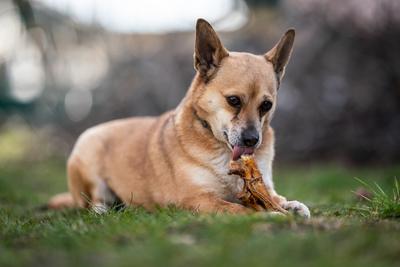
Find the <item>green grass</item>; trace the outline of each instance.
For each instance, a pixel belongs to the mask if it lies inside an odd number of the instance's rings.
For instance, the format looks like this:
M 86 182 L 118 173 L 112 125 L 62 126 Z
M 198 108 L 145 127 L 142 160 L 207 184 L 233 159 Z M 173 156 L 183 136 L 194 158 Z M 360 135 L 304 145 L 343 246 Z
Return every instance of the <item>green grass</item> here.
M 300 166 L 278 166 L 274 173 L 277 190 L 290 199 L 296 199 L 304 202 L 311 207 L 313 218 L 309 221 L 258 214 L 247 216 L 217 215 L 199 215 L 173 208 L 161 209 L 151 214 L 141 208 L 113 211 L 101 216 L 87 210 L 72 210 L 60 212 L 39 212 L 35 208 L 44 203 L 52 194 L 66 190 L 65 174 L 63 161 L 54 160 L 0 164 L 0 266 L 201 266 L 398 266 L 400 259 L 400 222 L 398 218 L 386 219 L 364 211 L 367 206 L 376 211 L 386 206 L 381 203 L 357 202 L 352 192 L 362 185 L 353 177 L 360 177 L 368 184 L 378 183 L 384 192 L 390 192 L 393 188 L 393 180 L 400 172 L 400 166 L 357 168 L 349 168 L 335 164 Z M 383 193 L 375 187 L 377 198 Z
M 372 197 L 361 195 L 368 203 L 359 208 L 360 212 L 362 212 L 365 216 L 369 217 L 386 218 L 400 218 L 400 188 L 398 180 L 395 178 L 392 192 L 390 193 L 385 192 L 379 184 L 375 183 L 371 185 L 367 183 L 362 180 L 357 178 L 357 180 L 367 188 L 372 193 Z

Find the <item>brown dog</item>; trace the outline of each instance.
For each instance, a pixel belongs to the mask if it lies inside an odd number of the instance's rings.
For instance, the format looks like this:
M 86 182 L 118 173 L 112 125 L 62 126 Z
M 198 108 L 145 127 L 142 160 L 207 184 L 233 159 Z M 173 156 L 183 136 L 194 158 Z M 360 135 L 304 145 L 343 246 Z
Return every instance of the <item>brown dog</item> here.
M 268 190 L 283 207 L 307 218 L 311 214 L 305 205 L 297 201 L 288 201 L 274 191 L 272 176 L 272 163 L 274 155 L 274 135 L 270 122 L 276 106 L 278 88 L 291 54 L 295 33 L 292 29 L 287 31 L 275 47 L 263 55 L 255 55 L 247 53 L 228 52 L 209 23 L 202 19 L 198 19 L 196 27 L 196 37 L 194 59 L 194 67 L 198 71 L 186 95 L 177 108 L 158 117 L 142 117 L 118 120 L 102 124 L 89 129 L 80 136 L 68 161 L 68 177 L 69 193 L 63 193 L 52 198 L 49 203 L 49 208 L 75 207 L 92 207 L 98 212 L 105 211 L 108 204 L 113 202 L 116 195 L 125 205 L 140 206 L 150 209 L 156 206 L 174 205 L 182 208 L 203 212 L 218 212 L 245 213 L 251 211 L 239 203 L 236 196 L 242 187 L 242 181 L 237 175 L 228 175 L 230 160 L 239 158 L 243 154 L 255 154 L 259 166 Z

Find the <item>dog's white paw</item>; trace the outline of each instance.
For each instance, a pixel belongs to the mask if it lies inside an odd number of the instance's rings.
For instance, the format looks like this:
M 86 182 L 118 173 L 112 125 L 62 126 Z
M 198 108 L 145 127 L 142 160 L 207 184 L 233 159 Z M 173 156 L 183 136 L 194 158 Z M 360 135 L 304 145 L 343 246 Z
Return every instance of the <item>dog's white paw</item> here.
M 92 206 L 92 210 L 99 215 L 100 215 L 104 214 L 108 212 L 108 206 L 104 204 L 98 203 L 100 204 L 95 204 Z
M 295 201 L 287 201 L 282 204 L 282 206 L 285 210 L 293 212 L 295 214 L 308 219 L 311 216 L 308 207 L 304 204 L 298 201 L 294 200 Z

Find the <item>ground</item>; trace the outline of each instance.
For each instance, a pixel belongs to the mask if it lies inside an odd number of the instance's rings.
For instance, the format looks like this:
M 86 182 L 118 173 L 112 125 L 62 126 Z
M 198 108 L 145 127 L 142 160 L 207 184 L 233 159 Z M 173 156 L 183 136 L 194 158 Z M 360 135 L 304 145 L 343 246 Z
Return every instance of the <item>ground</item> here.
M 385 190 L 391 190 L 394 179 L 400 172 L 400 166 L 349 167 L 339 164 L 310 164 L 298 166 L 278 165 L 274 171 L 277 190 L 290 199 L 298 199 L 311 207 L 312 219 L 307 221 L 291 217 L 286 218 L 263 213 L 247 216 L 217 215 L 200 215 L 178 210 L 172 207 L 149 213 L 140 208 L 135 209 L 115 210 L 101 216 L 86 210 L 57 212 L 37 210 L 52 194 L 66 190 L 65 173 L 63 160 L 44 159 L 0 164 L 0 266 L 172 266 L 353 266 L 400 266 L 400 218 L 384 219 L 371 213 L 360 212 L 363 203 L 357 202 L 352 191 L 363 185 L 353 177 L 358 177 L 368 182 L 376 181 Z

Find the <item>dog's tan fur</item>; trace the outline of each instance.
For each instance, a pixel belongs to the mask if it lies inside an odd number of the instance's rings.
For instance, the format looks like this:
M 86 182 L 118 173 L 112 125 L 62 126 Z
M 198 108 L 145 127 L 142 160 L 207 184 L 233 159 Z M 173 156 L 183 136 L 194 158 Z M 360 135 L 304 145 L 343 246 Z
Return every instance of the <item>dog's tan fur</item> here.
M 70 192 L 55 196 L 49 203 L 50 208 L 73 207 L 92 207 L 101 212 L 105 205 L 113 200 L 112 192 L 127 205 L 142 206 L 148 209 L 158 206 L 174 205 L 182 208 L 203 212 L 217 212 L 246 213 L 251 211 L 236 201 L 236 194 L 241 190 L 242 184 L 241 179 L 235 175 L 228 175 L 229 165 L 232 153 L 226 133 L 253 122 L 262 135 L 262 140 L 254 152 L 269 191 L 284 208 L 296 210 L 305 217 L 309 216 L 308 208 L 296 201 L 287 201 L 274 191 L 272 179 L 272 162 L 274 155 L 274 133 L 269 124 L 275 108 L 278 87 L 291 53 L 294 37 L 294 31 L 289 29 L 274 48 L 264 55 L 255 55 L 246 53 L 228 52 L 223 46 L 213 29 L 206 21 L 199 18 L 196 29 L 195 66 L 197 73 L 186 95 L 177 108 L 158 117 L 143 117 L 118 120 L 102 124 L 89 129 L 80 136 L 68 161 L 68 183 Z M 235 111 L 227 102 L 225 96 L 236 95 L 240 96 L 244 104 L 240 112 Z M 258 111 L 259 104 L 266 98 L 273 103 L 272 109 L 261 118 Z

